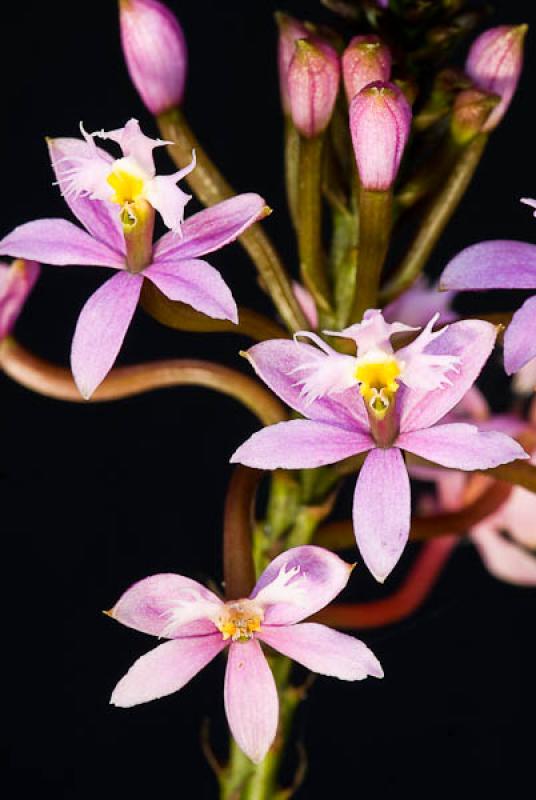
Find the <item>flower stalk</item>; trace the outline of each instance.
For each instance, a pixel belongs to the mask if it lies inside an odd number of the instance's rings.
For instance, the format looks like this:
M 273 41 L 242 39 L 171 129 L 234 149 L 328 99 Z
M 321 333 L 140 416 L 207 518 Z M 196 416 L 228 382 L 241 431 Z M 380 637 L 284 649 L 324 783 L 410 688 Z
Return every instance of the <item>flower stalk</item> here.
M 321 193 L 322 173 L 323 136 L 319 135 L 313 138 L 300 137 L 298 189 L 298 239 L 301 277 L 305 285 L 313 296 L 320 310 L 329 313 L 331 309 L 331 291 L 327 278 L 322 240 L 322 197 Z
M 255 341 L 261 341 L 273 338 L 284 338 L 288 336 L 287 331 L 274 321 L 260 313 L 246 308 L 239 308 L 239 318 L 238 325 L 226 320 L 210 318 L 181 302 L 169 300 L 166 296 L 147 281 L 143 287 L 141 295 L 141 305 L 146 312 L 160 323 L 176 330 L 205 333 L 229 333 L 248 336 Z
M 278 400 L 254 380 L 230 368 L 215 363 L 185 359 L 175 359 L 113 369 L 88 402 L 104 402 L 116 400 L 159 389 L 183 385 L 196 386 L 213 389 L 236 399 L 254 413 L 265 426 L 287 419 L 287 415 Z M 10 378 L 33 392 L 60 400 L 72 402 L 86 402 L 78 391 L 69 370 L 50 363 L 30 353 L 13 339 L 9 337 L 0 342 L 0 367 Z
M 353 307 L 351 314 L 351 321 L 360 322 L 366 310 L 377 306 L 378 294 L 382 269 L 389 245 L 389 240 L 392 221 L 392 194 L 391 190 L 379 191 L 369 190 L 361 186 L 359 196 L 359 250 Z
M 238 466 L 234 471 L 227 492 L 224 514 L 223 539 L 223 563 L 225 594 L 228 601 L 249 596 L 255 584 L 256 575 L 252 551 L 252 533 L 254 525 L 255 499 L 261 472 Z

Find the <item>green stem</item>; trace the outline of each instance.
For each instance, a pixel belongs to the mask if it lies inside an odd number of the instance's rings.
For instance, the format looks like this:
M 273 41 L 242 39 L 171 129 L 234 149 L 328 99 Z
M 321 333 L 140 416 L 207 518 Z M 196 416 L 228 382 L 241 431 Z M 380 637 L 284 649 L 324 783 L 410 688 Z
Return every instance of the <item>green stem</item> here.
M 163 138 L 174 142 L 167 147 L 171 157 L 180 169 L 190 163 L 192 150 L 196 151 L 197 167 L 185 178 L 202 203 L 209 206 L 235 195 L 234 191 L 204 151 L 179 108 L 174 108 L 158 116 L 157 121 Z M 305 318 L 293 293 L 291 283 L 278 254 L 264 231 L 259 225 L 255 224 L 245 231 L 239 239 L 258 269 L 259 274 L 277 309 L 289 330 L 293 332 L 308 327 Z
M 331 254 L 331 259 L 335 282 L 335 301 L 337 330 L 347 326 L 350 317 L 355 291 L 355 286 L 358 263 L 358 253 L 359 219 L 357 209 L 352 213 L 333 208 L 333 232 Z
M 321 311 L 329 312 L 331 308 L 330 296 L 331 292 L 328 282 L 322 242 L 322 159 L 324 139 L 323 134 L 309 139 L 302 137 L 300 141 L 298 191 L 298 239 L 301 277 L 305 285 L 313 296 L 317 305 Z
M 392 191 L 371 191 L 360 187 L 359 202 L 359 258 L 357 268 L 354 302 L 350 321 L 358 322 L 362 319 L 364 312 L 368 309 L 377 307 L 381 272 L 387 251 L 389 242 L 392 223 Z
M 275 338 L 287 338 L 287 331 L 269 318 L 255 311 L 245 308 L 239 308 L 239 321 L 237 325 L 227 320 L 220 320 L 211 318 L 182 303 L 169 300 L 151 282 L 146 280 L 142 289 L 141 304 L 144 310 L 151 316 L 162 324 L 177 330 L 205 333 L 222 332 L 249 336 L 252 340 L 259 341 Z
M 432 251 L 463 196 L 481 159 L 487 140 L 487 134 L 479 134 L 463 151 L 453 168 L 442 189 L 437 192 L 428 205 L 421 224 L 412 244 L 396 274 L 380 293 L 380 300 L 383 305 L 394 299 L 411 286 L 424 268 Z
M 287 198 L 287 202 L 291 219 L 295 228 L 298 228 L 298 183 L 300 151 L 300 144 L 301 138 L 291 119 L 290 115 L 286 115 L 284 132 L 285 142 L 285 177 Z

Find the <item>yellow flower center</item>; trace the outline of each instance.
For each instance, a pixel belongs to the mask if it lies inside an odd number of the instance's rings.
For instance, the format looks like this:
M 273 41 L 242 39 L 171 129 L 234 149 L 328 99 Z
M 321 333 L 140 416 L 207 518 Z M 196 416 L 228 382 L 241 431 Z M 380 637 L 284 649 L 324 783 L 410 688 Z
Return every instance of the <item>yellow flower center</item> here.
M 107 178 L 107 182 L 114 191 L 114 195 L 109 199 L 120 206 L 124 206 L 137 201 L 142 198 L 144 186 L 144 179 L 138 176 L 121 169 L 114 169 Z
M 364 361 L 358 364 L 355 371 L 355 377 L 360 385 L 360 392 L 368 406 L 379 420 L 383 419 L 393 400 L 395 394 L 399 387 L 396 379 L 401 373 L 400 363 L 393 357 L 388 357 L 382 361 L 370 362 Z
M 224 640 L 231 639 L 236 642 L 245 642 L 251 639 L 254 633 L 261 630 L 261 624 L 263 616 L 262 610 L 252 602 L 247 600 L 227 604 L 216 622 L 217 627 L 221 632 Z

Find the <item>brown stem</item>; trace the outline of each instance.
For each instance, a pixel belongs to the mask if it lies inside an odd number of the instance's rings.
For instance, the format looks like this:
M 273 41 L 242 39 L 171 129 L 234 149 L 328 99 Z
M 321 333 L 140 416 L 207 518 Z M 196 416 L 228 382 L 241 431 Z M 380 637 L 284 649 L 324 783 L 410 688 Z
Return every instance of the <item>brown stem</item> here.
M 188 124 L 181 110 L 174 108 L 158 116 L 157 121 L 163 138 L 173 142 L 168 148 L 168 153 L 180 169 L 190 163 L 192 150 L 196 151 L 197 167 L 185 178 L 202 203 L 209 206 L 235 195 L 234 191 L 207 155 Z M 292 332 L 307 328 L 306 320 L 294 295 L 290 281 L 278 254 L 264 231 L 259 224 L 254 224 L 239 239 L 255 264 L 266 288 L 286 325 Z
M 466 534 L 469 529 L 499 509 L 509 497 L 513 487 L 509 484 L 498 481 L 494 481 L 492 485 L 471 502 L 458 511 L 419 516 L 413 517 L 411 522 L 410 539 L 414 541 L 421 541 L 435 539 L 449 534 L 459 536 Z M 355 541 L 352 520 L 331 523 L 320 528 L 315 538 L 315 543 L 331 549 L 338 550 L 353 546 Z
M 89 401 L 85 401 L 80 394 L 68 369 L 54 365 L 33 355 L 12 339 L 6 338 L 0 344 L 0 366 L 7 375 L 20 384 L 37 393 L 60 400 L 75 402 L 98 402 L 115 400 L 162 388 L 183 385 L 193 385 L 213 389 L 236 399 L 254 413 L 265 426 L 287 419 L 287 415 L 280 402 L 253 379 L 231 368 L 210 362 L 184 359 L 169 360 L 115 368 L 97 389 Z
M 227 320 L 221 320 L 213 319 L 199 312 L 195 311 L 192 307 L 182 303 L 169 300 L 149 281 L 145 281 L 141 297 L 141 304 L 144 310 L 160 323 L 177 330 L 205 333 L 230 333 L 249 336 L 256 341 L 261 341 L 274 338 L 288 338 L 288 332 L 270 319 L 259 313 L 245 308 L 239 308 L 239 321 L 237 325 Z
M 224 514 L 223 555 L 224 581 L 226 598 L 231 600 L 248 597 L 255 583 L 255 570 L 252 549 L 252 533 L 255 522 L 254 515 L 255 498 L 258 484 L 263 472 L 238 465 L 234 470 L 227 492 Z

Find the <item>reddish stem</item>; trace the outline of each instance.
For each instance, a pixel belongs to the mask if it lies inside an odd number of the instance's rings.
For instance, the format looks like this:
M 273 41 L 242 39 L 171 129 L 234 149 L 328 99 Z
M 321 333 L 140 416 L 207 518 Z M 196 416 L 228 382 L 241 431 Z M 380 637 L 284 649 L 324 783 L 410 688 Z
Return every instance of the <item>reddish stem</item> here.
M 448 535 L 429 542 L 424 545 L 400 588 L 387 598 L 372 602 L 334 604 L 315 615 L 312 620 L 343 629 L 356 629 L 382 627 L 399 621 L 413 614 L 429 595 L 436 583 L 451 553 L 459 540 L 457 536 Z
M 231 600 L 248 597 L 255 584 L 255 569 L 252 550 L 252 532 L 254 524 L 254 507 L 257 487 L 263 472 L 238 465 L 234 471 L 227 492 L 224 514 L 223 555 L 225 594 L 227 599 Z

